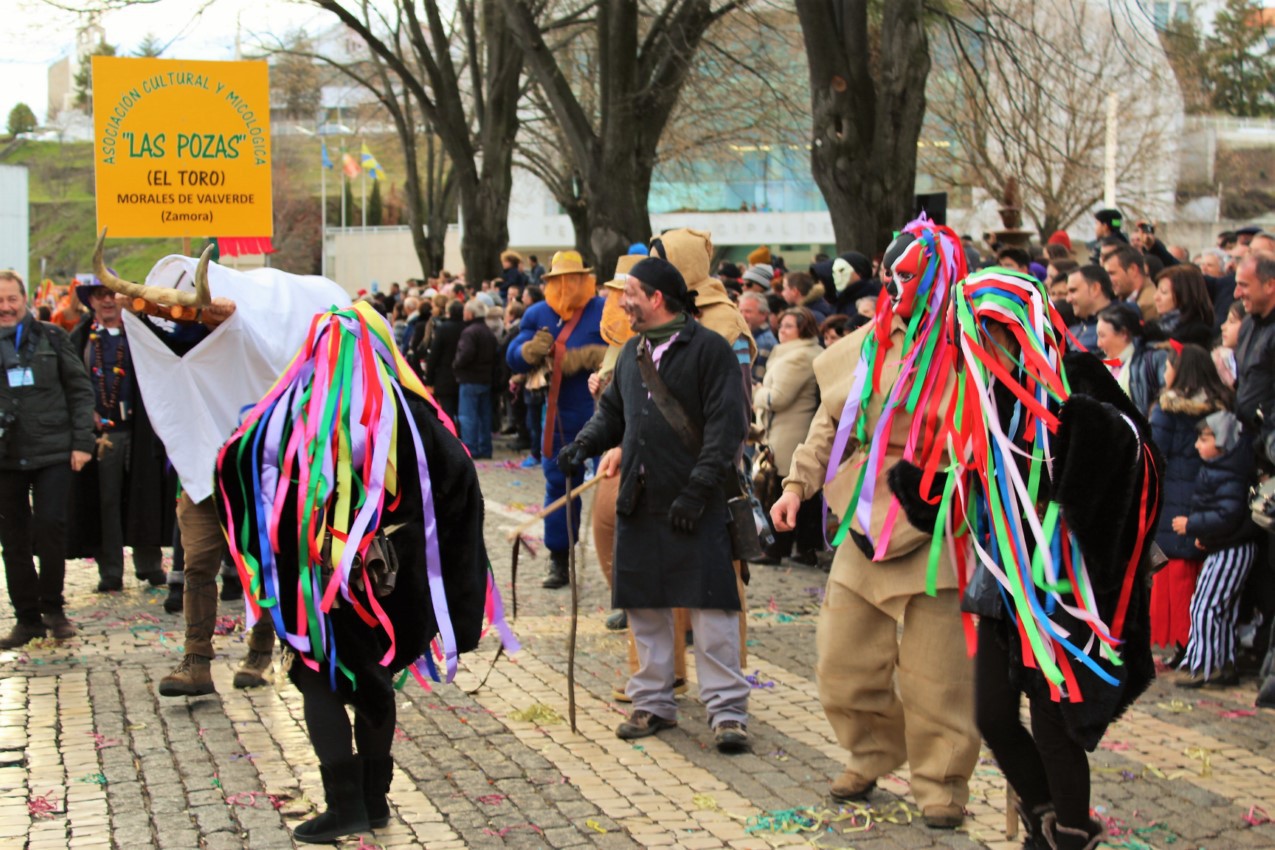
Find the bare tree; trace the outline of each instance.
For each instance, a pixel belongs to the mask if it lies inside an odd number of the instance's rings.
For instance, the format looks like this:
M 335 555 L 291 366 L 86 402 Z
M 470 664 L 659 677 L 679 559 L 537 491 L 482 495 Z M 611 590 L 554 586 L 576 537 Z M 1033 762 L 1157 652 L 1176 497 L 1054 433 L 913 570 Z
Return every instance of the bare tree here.
M 934 149 L 937 169 L 952 183 L 971 185 L 999 198 L 1012 178 L 1019 183 L 1024 213 L 1044 240 L 1052 232 L 1066 227 L 1103 200 L 1108 96 L 1117 98 L 1119 121 L 1116 179 L 1121 201 L 1132 209 L 1147 209 L 1154 195 L 1172 191 L 1177 174 L 1169 144 L 1175 134 L 1174 105 L 1178 103 L 1177 86 L 1153 32 L 1144 43 L 1127 29 L 1121 34 L 1104 5 L 1082 0 L 997 0 L 993 2 L 969 2 L 955 14 L 943 16 L 936 42 L 946 60 L 930 80 L 932 118 L 951 144 Z
M 404 175 L 407 221 L 413 244 L 424 277 L 433 276 L 442 268 L 447 227 L 457 208 L 457 174 L 442 149 L 438 136 L 419 123 L 414 98 L 378 53 L 371 52 L 364 61 L 342 61 L 291 40 L 270 45 L 270 52 L 297 62 L 320 63 L 363 88 L 374 97 L 379 110 L 377 115 L 366 114 L 367 110 L 359 110 L 360 118 L 380 121 L 387 115 L 392 121 L 404 155 Z M 399 60 L 405 66 L 414 61 L 404 52 L 402 43 L 394 43 Z
M 518 97 L 522 58 L 495 0 L 459 0 L 446 4 L 431 0 L 420 3 L 409 0 L 373 4 L 367 0 L 311 0 L 316 5 L 332 13 L 363 40 L 384 69 L 385 79 L 393 78 L 441 142 L 454 171 L 464 229 L 462 251 L 467 273 L 473 280 L 496 275 L 499 253 L 507 244 L 513 141 L 518 125 Z M 420 189 L 409 185 L 409 223 L 412 195 Z M 403 122 L 408 120 L 408 111 L 400 109 Z M 423 6 L 424 20 L 419 17 L 417 8 Z
M 871 253 L 886 245 L 893 231 L 905 220 L 913 205 L 917 148 L 927 104 L 926 85 L 931 66 L 929 44 L 923 12 L 923 0 L 892 0 L 879 4 L 869 0 L 798 0 L 797 9 L 804 35 L 809 68 L 812 119 L 811 156 L 813 176 L 827 203 L 838 248 Z
M 501 0 L 509 25 L 524 53 L 528 70 L 543 93 L 561 133 L 588 205 L 589 243 L 601 274 L 607 274 L 630 242 L 650 239 L 648 199 L 658 145 L 692 68 L 693 59 L 709 26 L 742 5 L 742 0 L 665 0 L 647 18 L 634 0 L 596 0 L 546 8 L 545 3 L 528 0 Z M 590 62 L 597 71 L 588 77 L 589 86 L 577 85 L 584 78 L 572 64 L 590 46 L 594 52 Z M 556 50 L 549 40 L 568 37 Z

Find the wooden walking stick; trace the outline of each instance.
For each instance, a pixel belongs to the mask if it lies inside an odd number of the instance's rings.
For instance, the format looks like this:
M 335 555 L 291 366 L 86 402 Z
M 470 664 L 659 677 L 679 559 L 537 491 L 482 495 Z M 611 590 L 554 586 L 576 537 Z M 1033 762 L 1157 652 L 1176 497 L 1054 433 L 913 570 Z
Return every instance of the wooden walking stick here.
M 569 500 L 578 497 L 598 484 L 602 477 L 601 475 L 595 475 L 594 477 L 576 487 L 546 506 L 539 512 L 514 529 L 507 533 L 507 539 L 513 541 L 519 537 L 535 524 L 564 506 Z
M 568 493 L 564 504 L 569 548 L 568 556 L 569 568 L 569 580 L 571 591 L 571 613 L 568 638 L 568 666 L 567 673 L 569 726 L 572 732 L 577 734 L 575 686 L 575 660 L 577 637 L 578 611 L 579 596 L 575 549 L 575 537 L 572 526 L 572 480 L 570 470 L 565 475 L 565 483 Z M 595 476 L 589 483 L 599 481 L 599 476 Z

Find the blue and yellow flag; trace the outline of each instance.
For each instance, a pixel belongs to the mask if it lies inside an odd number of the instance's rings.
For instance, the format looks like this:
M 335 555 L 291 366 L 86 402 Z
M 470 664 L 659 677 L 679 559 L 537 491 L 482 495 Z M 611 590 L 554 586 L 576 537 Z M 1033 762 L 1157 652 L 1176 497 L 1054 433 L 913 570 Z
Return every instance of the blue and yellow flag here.
M 370 173 L 374 180 L 380 180 L 385 177 L 385 173 L 364 142 L 361 147 L 361 162 L 363 170 Z

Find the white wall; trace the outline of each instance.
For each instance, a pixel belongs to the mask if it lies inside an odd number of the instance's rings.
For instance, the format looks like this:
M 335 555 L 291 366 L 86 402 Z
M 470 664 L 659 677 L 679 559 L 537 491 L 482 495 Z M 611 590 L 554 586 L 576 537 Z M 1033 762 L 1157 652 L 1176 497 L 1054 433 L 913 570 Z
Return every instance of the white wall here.
M 28 275 L 29 247 L 28 169 L 24 166 L 0 165 L 0 268 L 17 270 L 26 279 Z

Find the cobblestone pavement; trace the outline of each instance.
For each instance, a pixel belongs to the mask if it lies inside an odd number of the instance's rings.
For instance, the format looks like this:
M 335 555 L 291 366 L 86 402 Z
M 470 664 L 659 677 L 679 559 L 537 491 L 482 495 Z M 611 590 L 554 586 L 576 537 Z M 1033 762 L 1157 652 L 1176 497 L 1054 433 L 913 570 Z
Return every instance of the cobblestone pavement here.
M 469 695 L 492 665 L 494 636 L 467 658 L 455 685 L 427 691 L 410 682 L 400 694 L 390 827 L 344 843 L 348 847 L 600 847 L 762 848 L 805 844 L 878 850 L 987 847 L 1008 850 L 1005 784 L 989 757 L 976 770 L 967 826 L 958 832 L 933 832 L 912 819 L 904 772 L 886 778 L 866 808 L 832 809 L 824 793 L 843 760 L 819 708 L 813 676 L 814 619 L 825 576 L 815 568 L 756 568 L 749 594 L 752 753 L 728 758 L 713 750 L 703 708 L 692 694 L 681 701 L 680 727 L 633 745 L 613 736 L 623 712 L 610 693 L 624 678 L 624 636 L 604 630 L 608 595 L 586 532 L 582 547 L 576 685 L 578 735 L 566 724 L 569 590 L 541 590 L 545 558 L 522 558 L 517 631 L 525 648 L 492 668 L 484 687 Z M 130 578 L 123 593 L 96 596 L 94 565 L 73 561 L 68 567 L 68 604 L 81 636 L 62 645 L 49 641 L 0 658 L 0 848 L 293 848 L 291 829 L 323 800 L 316 759 L 305 737 L 299 694 L 277 673 L 274 686 L 245 692 L 230 687 L 234 666 L 245 653 L 241 603 L 222 603 L 225 628 L 214 669 L 218 695 L 187 700 L 158 697 L 157 682 L 181 658 L 182 624 L 162 610 L 163 591 L 137 588 Z M 1111 731 L 1094 757 L 1094 806 L 1116 829 L 1107 846 L 1164 850 L 1275 848 L 1275 727 L 1270 713 L 1253 709 L 1254 684 L 1203 693 L 1178 690 L 1162 679 Z M 540 470 L 523 471 L 506 455 L 479 464 L 487 500 L 488 545 L 509 603 L 510 548 L 504 536 L 540 504 Z M 13 623 L 5 604 L 0 629 Z

